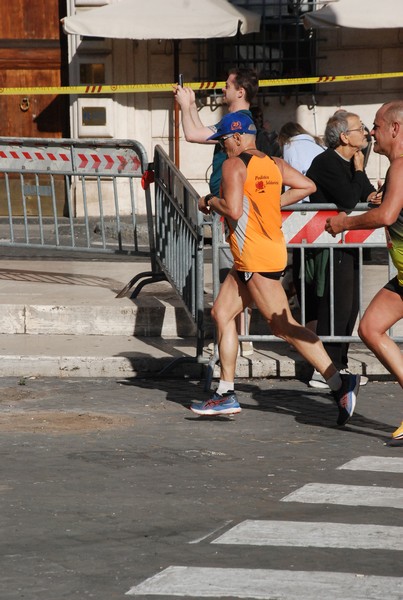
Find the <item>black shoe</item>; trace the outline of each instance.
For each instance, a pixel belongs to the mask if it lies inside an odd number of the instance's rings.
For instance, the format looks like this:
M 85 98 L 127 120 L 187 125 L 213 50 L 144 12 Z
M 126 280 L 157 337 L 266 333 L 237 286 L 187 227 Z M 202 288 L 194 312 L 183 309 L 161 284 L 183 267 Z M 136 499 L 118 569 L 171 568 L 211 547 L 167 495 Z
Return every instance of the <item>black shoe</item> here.
M 353 414 L 355 409 L 356 401 L 360 386 L 360 376 L 352 374 L 341 374 L 342 385 L 340 389 L 332 393 L 338 406 L 339 414 L 337 421 L 337 425 L 341 426 L 346 424 Z

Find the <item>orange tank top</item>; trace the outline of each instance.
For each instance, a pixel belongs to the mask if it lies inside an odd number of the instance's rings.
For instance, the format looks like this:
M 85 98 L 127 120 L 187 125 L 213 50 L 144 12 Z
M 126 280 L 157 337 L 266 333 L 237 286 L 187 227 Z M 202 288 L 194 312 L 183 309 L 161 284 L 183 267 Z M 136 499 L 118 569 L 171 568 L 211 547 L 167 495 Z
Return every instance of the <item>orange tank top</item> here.
M 240 271 L 259 272 L 274 272 L 283 270 L 287 263 L 287 251 L 282 229 L 280 198 L 282 190 L 282 176 L 280 170 L 274 161 L 268 156 L 260 157 L 243 153 L 239 157 L 246 164 L 247 174 L 244 186 L 243 207 L 243 213 L 239 220 L 235 221 L 227 219 L 230 232 L 228 241 L 234 258 L 235 268 Z

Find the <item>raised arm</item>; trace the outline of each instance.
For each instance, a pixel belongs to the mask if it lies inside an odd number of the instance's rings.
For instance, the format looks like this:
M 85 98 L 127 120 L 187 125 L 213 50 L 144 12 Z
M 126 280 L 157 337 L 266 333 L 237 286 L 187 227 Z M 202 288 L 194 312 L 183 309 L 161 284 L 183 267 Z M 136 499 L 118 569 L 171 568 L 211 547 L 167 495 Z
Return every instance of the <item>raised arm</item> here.
M 177 85 L 174 89 L 175 99 L 181 107 L 182 119 L 182 125 L 185 137 L 188 142 L 199 143 L 205 143 L 212 144 L 212 141 L 207 141 L 207 138 L 215 132 L 214 127 L 205 126 L 201 121 L 198 113 L 194 91 L 189 87 L 184 87 Z

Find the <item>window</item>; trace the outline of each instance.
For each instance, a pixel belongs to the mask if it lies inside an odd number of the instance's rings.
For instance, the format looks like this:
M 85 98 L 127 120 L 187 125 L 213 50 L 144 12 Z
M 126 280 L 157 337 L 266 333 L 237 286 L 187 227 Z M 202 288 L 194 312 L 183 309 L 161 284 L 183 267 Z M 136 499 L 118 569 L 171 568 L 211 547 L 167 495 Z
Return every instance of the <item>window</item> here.
M 81 62 L 79 66 L 79 83 L 83 85 L 90 84 L 101 84 L 105 83 L 105 63 L 89 63 Z
M 313 76 L 315 71 L 315 41 L 311 32 L 304 29 L 301 18 L 304 12 L 312 9 L 314 0 L 229 0 L 236 6 L 261 13 L 262 17 L 261 29 L 259 33 L 235 36 L 235 38 L 211 39 L 199 44 L 199 80 L 216 81 L 224 81 L 230 68 L 236 66 L 255 67 L 260 79 L 281 79 Z M 262 87 L 259 96 L 282 96 L 287 91 L 287 95 L 310 91 L 313 87 L 305 85 L 299 89 L 299 86 L 284 86 Z

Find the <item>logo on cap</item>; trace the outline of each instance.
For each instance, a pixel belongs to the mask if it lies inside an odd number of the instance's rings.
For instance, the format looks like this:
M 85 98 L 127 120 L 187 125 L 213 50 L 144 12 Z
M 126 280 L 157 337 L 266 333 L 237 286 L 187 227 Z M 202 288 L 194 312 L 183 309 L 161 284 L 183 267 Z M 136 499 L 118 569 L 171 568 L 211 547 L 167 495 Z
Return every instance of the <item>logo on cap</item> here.
M 233 121 L 231 124 L 231 131 L 242 129 L 242 125 L 240 121 Z

